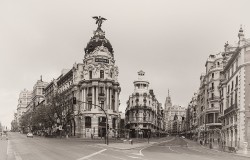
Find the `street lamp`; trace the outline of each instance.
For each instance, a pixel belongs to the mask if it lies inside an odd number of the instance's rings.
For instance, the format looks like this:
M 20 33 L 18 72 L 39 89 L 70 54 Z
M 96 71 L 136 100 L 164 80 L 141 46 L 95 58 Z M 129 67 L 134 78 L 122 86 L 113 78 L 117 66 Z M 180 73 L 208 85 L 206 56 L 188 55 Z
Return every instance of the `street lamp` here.
M 109 144 L 108 137 L 108 127 L 109 129 L 108 124 L 108 117 L 106 111 L 100 106 L 95 104 L 91 104 L 91 105 L 99 107 L 104 113 L 106 117 L 106 144 L 108 145 Z M 85 104 L 89 104 L 89 103 L 78 100 L 76 100 L 76 97 L 73 97 L 73 104 L 76 104 L 76 102 L 80 102 L 80 104 L 78 105 L 85 103 Z M 99 103 L 102 104 L 103 104 L 103 102 Z

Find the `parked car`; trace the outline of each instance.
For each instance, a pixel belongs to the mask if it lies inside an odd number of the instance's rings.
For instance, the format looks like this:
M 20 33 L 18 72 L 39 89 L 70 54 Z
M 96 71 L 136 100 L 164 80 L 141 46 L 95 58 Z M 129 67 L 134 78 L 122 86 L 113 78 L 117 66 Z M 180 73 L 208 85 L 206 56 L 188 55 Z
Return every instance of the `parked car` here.
M 27 134 L 27 138 L 30 138 L 28 137 L 33 138 L 33 134 L 30 132 L 28 133 Z
M 185 139 L 184 135 L 183 137 L 182 135 L 181 138 Z

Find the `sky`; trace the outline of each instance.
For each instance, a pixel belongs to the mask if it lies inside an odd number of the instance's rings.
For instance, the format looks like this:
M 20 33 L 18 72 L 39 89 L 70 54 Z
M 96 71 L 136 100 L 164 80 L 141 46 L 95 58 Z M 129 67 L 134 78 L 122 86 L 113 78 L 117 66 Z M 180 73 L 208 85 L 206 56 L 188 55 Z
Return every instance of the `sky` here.
M 126 107 L 126 102 L 134 90 L 133 81 L 137 79 L 137 71 L 143 70 L 159 102 L 164 105 L 169 88 L 173 104 L 187 106 L 193 95 L 199 88 L 199 77 L 205 70 L 205 62 L 210 54 L 216 54 L 224 50 L 224 45 L 226 41 L 232 44 L 238 41 L 237 35 L 241 24 L 244 30 L 246 38 L 250 37 L 249 5 L 250 1 L 243 0 L 139 0 L 70 0 L 0 0 L 0 122 L 9 127 L 16 111 L 19 93 L 25 88 L 31 90 L 38 79 L 43 75 L 43 80 L 49 82 L 60 75 L 62 68 L 72 68 L 74 63 L 81 63 L 84 57 L 84 49 L 97 27 L 92 16 L 102 16 L 108 20 L 103 23 L 102 28 L 106 33 L 106 37 L 112 43 L 116 64 L 119 68 L 119 81 L 121 86 L 120 103 L 120 110 L 124 112 Z

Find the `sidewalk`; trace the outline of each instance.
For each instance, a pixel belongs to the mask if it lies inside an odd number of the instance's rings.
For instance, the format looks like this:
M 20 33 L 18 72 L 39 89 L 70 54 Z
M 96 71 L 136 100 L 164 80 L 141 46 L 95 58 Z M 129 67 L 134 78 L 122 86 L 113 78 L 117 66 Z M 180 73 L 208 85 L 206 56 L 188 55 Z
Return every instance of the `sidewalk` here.
M 227 151 L 222 151 L 222 149 L 217 148 L 219 149 L 210 149 L 208 145 L 202 145 L 195 141 L 189 139 L 185 139 L 185 141 L 187 141 L 189 143 L 196 144 L 202 146 L 204 148 L 212 150 L 219 152 L 225 152 Z M 250 159 L 250 151 L 249 148 L 246 154 L 244 151 L 240 150 L 236 151 L 236 153 L 226 152 L 229 153 L 239 156 L 245 157 L 249 157 Z
M 235 155 L 246 157 L 249 157 L 250 159 L 250 150 L 249 148 L 246 154 L 244 151 L 240 150 L 235 153 Z
M 131 140 L 133 140 L 133 144 L 127 143 L 128 142 L 124 143 L 109 143 L 109 145 L 103 144 L 96 144 L 99 146 L 112 148 L 117 149 L 124 150 L 128 150 L 132 149 L 145 147 L 153 145 L 161 142 L 168 141 L 173 139 L 173 137 L 166 137 L 162 138 L 154 138 L 149 140 L 149 144 L 148 141 L 148 139 L 137 139 L 135 138 Z

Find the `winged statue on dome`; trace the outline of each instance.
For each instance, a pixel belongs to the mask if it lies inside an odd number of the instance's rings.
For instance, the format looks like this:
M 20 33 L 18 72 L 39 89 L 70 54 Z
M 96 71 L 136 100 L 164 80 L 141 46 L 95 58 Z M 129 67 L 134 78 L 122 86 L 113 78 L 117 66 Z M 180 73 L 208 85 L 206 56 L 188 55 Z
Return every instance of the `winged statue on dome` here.
M 96 20 L 96 24 L 98 24 L 98 29 L 102 29 L 101 28 L 103 21 L 108 20 L 106 18 L 99 16 L 93 16 L 95 17 L 91 17 Z

